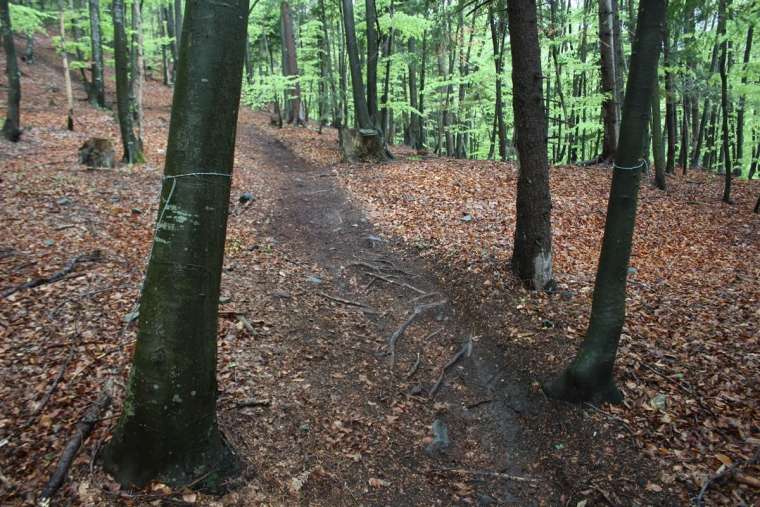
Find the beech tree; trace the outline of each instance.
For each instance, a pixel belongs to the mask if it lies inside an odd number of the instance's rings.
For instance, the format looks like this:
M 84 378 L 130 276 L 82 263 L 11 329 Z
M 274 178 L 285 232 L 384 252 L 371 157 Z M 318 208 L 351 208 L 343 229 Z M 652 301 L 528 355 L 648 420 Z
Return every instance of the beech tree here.
M 99 0 L 88 0 L 90 24 L 90 35 L 92 60 L 91 69 L 91 80 L 93 91 L 92 95 L 98 107 L 105 107 L 105 93 L 104 70 L 101 28 L 100 13 L 100 5 Z
M 621 332 L 625 319 L 626 286 L 637 207 L 637 199 L 642 171 L 647 166 L 643 158 L 646 129 L 649 121 L 666 9 L 664 0 L 641 0 L 632 51 L 621 126 L 621 134 L 616 155 L 601 251 L 594 290 L 590 322 L 584 340 L 576 357 L 560 377 L 544 385 L 544 390 L 548 396 L 569 401 L 620 402 L 623 396 L 615 385 L 613 370 Z
M 286 103 L 287 123 L 291 124 L 295 123 L 301 125 L 305 123 L 301 94 L 300 83 L 298 82 L 299 74 L 297 59 L 295 36 L 291 9 L 288 2 L 284 1 L 281 4 L 281 28 L 283 72 L 285 76 L 295 80 L 291 88 L 288 89 Z
M 65 30 L 65 3 L 59 2 L 60 10 L 59 17 L 60 40 L 62 59 L 62 64 L 64 76 L 64 83 L 67 102 L 67 128 L 70 132 L 74 130 L 74 103 L 71 79 L 68 58 L 68 53 L 66 45 Z
M 248 7 L 248 0 L 217 2 L 188 0 L 172 110 L 160 210 L 140 304 L 139 328 L 125 404 L 113 437 L 102 452 L 105 467 L 122 485 L 141 486 L 154 479 L 175 486 L 191 484 L 208 487 L 218 486 L 222 478 L 234 470 L 234 460 L 218 428 L 216 417 L 216 386 L 217 317 L 239 102 L 241 89 Z
M 721 94 L 722 130 L 722 144 L 723 160 L 725 175 L 725 180 L 723 196 L 723 202 L 731 204 L 731 188 L 733 168 L 731 161 L 730 132 L 729 121 L 730 112 L 729 108 L 728 85 L 728 41 L 725 37 L 726 29 L 726 21 L 728 5 L 728 0 L 719 0 L 718 36 L 722 38 L 720 62 Z
M 353 0 L 342 0 L 343 15 L 346 44 L 346 49 L 351 77 L 355 117 L 359 129 L 342 128 L 340 132 L 340 143 L 346 159 L 371 160 L 381 161 L 386 159 L 386 149 L 384 137 L 370 115 L 363 80 L 354 20 Z
M 125 9 L 124 0 L 112 0 L 112 15 L 114 31 L 114 50 L 117 112 L 124 152 L 123 161 L 130 164 L 144 162 L 142 141 L 135 135 L 133 117 L 130 105 L 130 84 L 129 71 L 130 61 L 125 24 Z
M 599 34 L 600 48 L 601 82 L 604 99 L 602 106 L 602 114 L 604 130 L 603 135 L 602 151 L 600 159 L 605 161 L 614 159 L 617 146 L 619 131 L 619 123 L 616 90 L 616 85 L 618 65 L 616 61 L 616 44 L 615 21 L 617 3 L 612 0 L 599 0 Z
M 8 0 L 0 0 L 0 17 L 3 46 L 6 57 L 6 73 L 8 84 L 6 117 L 2 128 L 3 136 L 8 140 L 14 142 L 19 141 L 21 135 L 20 120 L 20 108 L 21 92 L 20 75 L 13 37 L 13 31 L 11 23 L 10 10 Z
M 517 138 L 516 144 L 519 156 L 519 174 L 517 187 L 516 220 L 512 266 L 515 273 L 530 286 L 538 290 L 546 288 L 552 280 L 551 224 L 550 220 L 551 204 L 547 150 L 545 111 L 543 105 L 541 61 L 535 0 L 507 0 L 512 61 L 513 104 Z

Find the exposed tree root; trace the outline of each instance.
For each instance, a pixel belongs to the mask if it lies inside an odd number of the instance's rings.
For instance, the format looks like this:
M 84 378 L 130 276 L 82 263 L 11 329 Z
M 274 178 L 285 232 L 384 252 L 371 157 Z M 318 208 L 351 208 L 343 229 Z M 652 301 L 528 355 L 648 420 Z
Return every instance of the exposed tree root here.
M 7 289 L 0 293 L 0 299 L 3 299 L 19 291 L 34 288 L 43 285 L 56 282 L 62 279 L 73 271 L 79 263 L 96 261 L 100 259 L 101 255 L 100 250 L 96 250 L 88 254 L 82 254 L 67 262 L 63 269 L 54 273 L 48 277 L 41 277 Z
M 435 302 L 426 304 L 417 305 L 411 314 L 407 319 L 388 339 L 389 352 L 391 357 L 391 368 L 393 369 L 395 365 L 395 349 L 397 341 L 403 334 L 408 327 L 422 314 L 426 311 L 443 305 L 447 303 L 447 299 Z
M 469 357 L 472 351 L 472 337 L 470 337 L 462 347 L 442 369 L 438 379 L 429 392 L 429 396 L 433 397 L 442 385 L 446 372 L 458 362 L 461 358 L 465 356 Z

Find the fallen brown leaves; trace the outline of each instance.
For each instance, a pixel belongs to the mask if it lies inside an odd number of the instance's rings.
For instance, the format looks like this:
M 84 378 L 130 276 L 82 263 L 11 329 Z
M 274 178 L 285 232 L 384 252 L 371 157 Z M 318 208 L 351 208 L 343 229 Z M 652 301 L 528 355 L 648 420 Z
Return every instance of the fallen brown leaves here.
M 750 211 L 760 187 L 757 183 L 736 182 L 734 207 L 720 204 L 721 179 L 699 172 L 670 180 L 667 194 L 643 184 L 629 281 L 627 318 L 618 365 L 619 380 L 627 398 L 624 406 L 607 409 L 635 429 L 633 434 L 648 453 L 665 463 L 670 471 L 662 477 L 664 483 L 685 482 L 691 492 L 722 464 L 718 456 L 731 456 L 730 460 L 746 460 L 760 443 L 760 362 L 760 295 L 757 290 L 760 271 L 756 254 L 760 238 L 760 220 Z M 545 354 L 546 365 L 535 369 L 540 376 L 559 369 L 571 355 L 586 326 L 611 174 L 608 168 L 559 167 L 552 170 L 553 223 L 556 276 L 565 299 L 524 293 L 507 274 L 514 228 L 515 168 L 505 164 L 441 159 L 425 161 L 405 161 L 362 169 L 346 168 L 340 180 L 361 200 L 389 236 L 398 236 L 427 256 L 459 272 L 480 274 L 484 284 L 478 287 L 469 286 L 471 298 L 487 298 L 502 291 L 515 291 L 523 301 L 517 308 L 529 315 L 563 325 L 552 332 L 552 339 L 564 342 Z M 541 339 L 530 334 L 541 330 L 512 329 L 512 338 L 540 346 Z M 757 490 L 732 485 L 745 498 L 757 498 Z
M 722 178 L 696 171 L 668 179 L 669 190 L 664 194 L 643 181 L 628 288 L 627 318 L 618 361 L 618 381 L 627 398 L 623 406 L 607 407 L 595 417 L 612 418 L 626 425 L 641 449 L 663 464 L 661 484 L 650 484 L 648 490 L 675 488 L 685 502 L 719 467 L 750 458 L 760 444 L 760 269 L 757 254 L 760 237 L 760 219 L 751 211 L 760 190 L 759 182 L 734 181 L 735 206 L 721 204 Z M 561 369 L 573 354 L 586 328 L 611 176 L 610 168 L 555 167 L 551 175 L 555 269 L 560 295 L 553 297 L 525 292 L 508 273 L 514 227 L 516 174 L 514 166 L 504 163 L 413 157 L 406 152 L 402 159 L 383 165 L 339 165 L 339 179 L 389 237 L 397 237 L 441 268 L 442 278 L 462 304 L 492 318 L 496 308 L 496 323 L 491 330 L 529 355 L 524 369 L 542 380 Z M 274 130 L 281 139 L 299 139 L 293 147 L 328 165 L 337 157 L 334 131 L 328 144 L 301 129 Z M 721 490 L 708 493 L 708 498 L 726 503 L 759 501 L 760 493 L 745 481 L 731 481 Z M 758 477 L 760 467 L 748 473 Z M 318 155 L 332 149 L 332 155 Z

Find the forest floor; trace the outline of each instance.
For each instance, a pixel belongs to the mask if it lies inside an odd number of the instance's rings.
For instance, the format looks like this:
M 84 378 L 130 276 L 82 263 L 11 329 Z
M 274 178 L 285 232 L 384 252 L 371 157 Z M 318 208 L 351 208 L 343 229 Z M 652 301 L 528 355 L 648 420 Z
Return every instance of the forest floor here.
M 628 315 L 617 375 L 627 402 L 619 407 L 578 407 L 546 400 L 537 386 L 571 359 L 587 320 L 610 176 L 608 168 L 554 168 L 552 174 L 557 295 L 525 292 L 510 275 L 508 265 L 513 226 L 515 174 L 511 164 L 418 156 L 408 149 L 393 149 L 398 158 L 384 165 L 341 165 L 334 129 L 270 128 L 267 115 L 241 109 L 219 326 L 219 423 L 246 467 L 234 490 L 220 499 L 155 483 L 146 491 L 123 491 L 98 469 L 95 457 L 120 411 L 122 391 L 83 449 L 58 497 L 61 503 L 92 505 L 286 505 L 296 503 L 314 505 L 686 505 L 710 476 L 737 463 L 737 472 L 708 490 L 707 504 L 753 505 L 760 500 L 758 467 L 743 466 L 760 448 L 759 246 L 760 219 L 751 212 L 760 184 L 737 181 L 734 206 L 720 204 L 720 179 L 698 172 L 670 179 L 667 194 L 643 186 L 629 293 Z M 0 291 L 59 270 L 72 258 L 98 250 L 97 260 L 80 263 L 61 280 L 0 299 L 0 505 L 31 505 L 52 470 L 76 422 L 109 378 L 124 386 L 137 326 L 127 318 L 138 298 L 157 209 L 172 91 L 153 80 L 146 86 L 145 165 L 92 171 L 77 164 L 77 148 L 91 136 L 119 140 L 113 113 L 87 106 L 78 83 L 76 132 L 66 131 L 62 72 L 48 41 L 40 40 L 36 64 L 22 63 L 22 121 L 25 131 L 20 144 L 0 143 Z M 395 358 L 389 355 L 388 339 L 422 303 L 427 305 L 397 342 Z M 430 394 L 442 371 L 460 350 L 471 352 L 446 370 L 439 388 Z M 256 200 L 242 205 L 236 197 L 250 191 Z

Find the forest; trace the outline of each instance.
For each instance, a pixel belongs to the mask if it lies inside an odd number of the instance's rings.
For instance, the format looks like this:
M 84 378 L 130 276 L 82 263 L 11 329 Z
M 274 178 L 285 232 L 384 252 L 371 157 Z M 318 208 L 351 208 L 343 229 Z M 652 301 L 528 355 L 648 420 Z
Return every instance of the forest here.
M 759 0 L 0 0 L 0 122 L 0 505 L 19 505 L 349 505 L 754 506 L 760 500 L 760 67 L 754 29 L 760 18 Z

